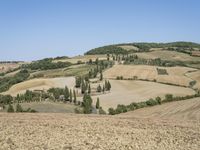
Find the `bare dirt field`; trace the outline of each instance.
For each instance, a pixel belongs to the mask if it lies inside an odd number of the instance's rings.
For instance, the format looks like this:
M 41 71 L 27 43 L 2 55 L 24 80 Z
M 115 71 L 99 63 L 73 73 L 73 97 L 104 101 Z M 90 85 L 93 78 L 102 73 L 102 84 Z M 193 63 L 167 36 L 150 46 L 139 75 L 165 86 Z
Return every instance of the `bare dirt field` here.
M 113 107 L 115 108 L 118 104 L 123 104 L 127 105 L 133 102 L 137 102 L 144 101 L 148 100 L 150 98 L 154 98 L 158 96 L 162 97 L 162 98 L 167 94 L 172 94 L 175 96 L 180 96 L 191 95 L 195 94 L 195 91 L 189 88 L 180 87 L 176 86 L 168 85 L 152 82 L 143 81 L 123 80 L 110 80 L 111 86 L 112 84 L 111 92 L 109 93 L 96 96 L 93 96 L 94 104 L 98 96 L 100 100 L 101 105 L 106 112 L 108 108 Z M 91 86 L 98 87 L 95 84 Z
M 136 53 L 139 58 L 150 59 L 160 58 L 163 60 L 180 61 L 200 61 L 199 57 L 194 57 L 187 54 L 182 53 L 174 51 L 162 50 L 159 51 L 159 50 L 155 51 L 147 52 L 140 53 Z
M 146 150 L 185 150 L 199 150 L 200 144 L 200 123 L 197 121 L 188 121 L 160 119 L 144 119 L 130 118 L 122 116 L 106 116 L 84 115 L 56 114 L 12 114 L 0 113 L 0 150 L 43 150 L 47 149 L 58 150 Z
M 154 118 L 167 119 L 192 120 L 200 121 L 200 98 L 196 98 L 192 99 L 181 101 L 172 102 L 160 105 L 147 108 L 145 108 L 122 114 L 121 115 L 129 117 L 144 118 Z
M 156 80 L 158 82 L 176 84 L 174 85 L 189 86 L 190 81 L 194 81 L 192 79 L 184 75 L 186 73 L 189 71 L 195 71 L 196 69 L 185 67 L 159 67 L 155 66 L 139 65 L 115 65 L 115 66 L 109 69 L 104 72 L 104 76 L 105 78 L 116 79 L 117 76 L 122 76 L 125 78 L 133 78 L 135 75 L 138 79 L 147 80 L 145 79 L 153 81 L 154 80 Z M 157 70 L 157 68 L 167 70 L 168 75 L 158 75 Z
M 34 79 L 30 80 L 17 84 L 13 86 L 6 92 L 3 94 L 9 94 L 13 96 L 15 96 L 19 93 L 23 93 L 27 90 L 48 90 L 50 88 L 55 87 L 59 87 L 63 88 L 67 85 L 69 88 L 73 88 L 75 84 L 75 78 L 73 77 L 64 77 L 62 78 L 46 78 Z

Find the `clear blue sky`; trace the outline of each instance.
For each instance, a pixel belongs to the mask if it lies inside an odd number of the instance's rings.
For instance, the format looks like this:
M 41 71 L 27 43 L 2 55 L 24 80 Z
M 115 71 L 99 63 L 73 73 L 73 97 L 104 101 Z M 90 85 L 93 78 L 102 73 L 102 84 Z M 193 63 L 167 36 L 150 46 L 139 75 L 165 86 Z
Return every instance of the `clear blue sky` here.
M 89 49 L 109 44 L 129 42 L 160 42 L 183 41 L 190 41 L 200 43 L 200 0 L 0 0 L 0 60 L 29 60 L 40 59 L 46 57 L 61 56 L 66 55 L 70 56 L 78 54 L 82 54 Z

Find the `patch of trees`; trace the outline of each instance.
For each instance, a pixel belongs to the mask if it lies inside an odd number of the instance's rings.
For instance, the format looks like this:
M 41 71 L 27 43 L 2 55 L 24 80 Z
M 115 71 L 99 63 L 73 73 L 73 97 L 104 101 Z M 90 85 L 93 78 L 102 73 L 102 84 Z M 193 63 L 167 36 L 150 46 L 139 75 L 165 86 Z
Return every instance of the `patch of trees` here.
M 123 113 L 130 111 L 134 111 L 134 110 L 146 107 L 152 107 L 150 106 L 160 105 L 164 103 L 175 101 L 187 100 L 192 98 L 199 97 L 200 97 L 200 92 L 197 92 L 197 93 L 193 95 L 181 96 L 174 97 L 172 94 L 166 94 L 164 99 L 162 101 L 160 97 L 155 97 L 157 98 L 153 99 L 152 98 L 146 101 L 142 102 L 137 102 L 139 103 L 134 102 L 128 105 L 118 105 L 116 109 L 112 108 L 108 108 L 110 109 L 108 110 L 110 115 L 113 115 Z
M 111 89 L 111 83 L 108 81 L 106 79 L 104 84 L 103 87 L 99 84 L 97 87 L 97 90 L 95 90 L 99 93 L 103 92 L 104 93 L 106 91 L 110 91 Z
M 13 85 L 21 82 L 26 80 L 29 76 L 30 75 L 28 71 L 29 70 L 24 69 L 14 75 L 13 77 L 5 77 L 0 79 L 0 92 L 3 92 L 7 90 Z
M 22 65 L 22 69 L 23 68 L 34 70 L 45 70 L 54 69 L 63 68 L 67 67 L 71 65 L 71 63 L 67 62 L 53 62 L 53 59 L 51 58 L 47 58 L 45 59 L 33 62 L 29 64 Z
M 111 45 L 109 46 L 105 46 L 93 49 L 85 53 L 85 55 L 89 55 L 102 54 L 127 54 L 128 52 L 128 51 L 120 47 Z
M 20 113 L 25 113 L 23 112 L 30 113 L 36 113 L 37 111 L 33 109 L 29 108 L 27 109 L 23 109 L 21 105 L 19 104 L 17 104 L 15 110 L 13 106 L 14 105 L 9 104 L 8 107 L 7 112 L 10 113 L 15 113 L 13 112 Z
M 168 73 L 166 69 L 158 68 L 157 67 L 157 71 L 158 75 L 168 75 Z

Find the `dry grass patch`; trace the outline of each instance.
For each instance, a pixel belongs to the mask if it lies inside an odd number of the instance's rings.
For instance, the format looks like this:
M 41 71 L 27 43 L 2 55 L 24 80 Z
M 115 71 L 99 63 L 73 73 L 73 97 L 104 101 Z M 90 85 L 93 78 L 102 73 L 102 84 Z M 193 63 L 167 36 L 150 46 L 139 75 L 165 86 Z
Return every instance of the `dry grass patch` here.
M 189 88 L 180 87 L 176 86 L 162 84 L 158 83 L 144 81 L 140 81 L 114 80 L 110 80 L 111 86 L 112 84 L 111 92 L 109 93 L 96 96 L 93 96 L 94 103 L 94 105 L 98 96 L 100 99 L 100 104 L 103 108 L 103 109 L 107 111 L 110 107 L 116 108 L 118 104 L 123 104 L 127 105 L 133 102 L 139 102 L 148 100 L 150 98 L 154 98 L 158 96 L 162 97 L 163 99 L 166 94 L 172 94 L 175 96 L 182 96 L 191 95 L 195 94 L 195 91 Z M 98 87 L 95 84 L 91 86 Z
M 22 82 L 17 84 L 13 86 L 6 92 L 3 93 L 5 94 L 9 94 L 13 96 L 15 96 L 20 93 L 25 93 L 27 89 L 28 90 L 48 90 L 49 88 L 56 87 L 64 88 L 66 86 L 70 87 L 68 88 L 73 88 L 75 84 L 75 78 L 73 77 L 65 77 L 61 78 L 52 78 L 46 79 L 42 78 L 38 79 L 34 79 Z
M 109 69 L 104 72 L 104 76 L 105 78 L 116 79 L 118 75 L 119 76 L 122 76 L 127 79 L 129 78 L 133 79 L 131 78 L 137 77 L 137 79 L 155 81 L 165 83 L 173 84 L 178 85 L 185 86 L 189 86 L 189 83 L 193 80 L 183 75 L 189 71 L 193 71 L 197 69 L 195 69 L 184 67 L 161 67 L 142 65 L 115 65 L 115 66 Z M 158 75 L 157 68 L 163 69 L 167 70 L 168 75 Z

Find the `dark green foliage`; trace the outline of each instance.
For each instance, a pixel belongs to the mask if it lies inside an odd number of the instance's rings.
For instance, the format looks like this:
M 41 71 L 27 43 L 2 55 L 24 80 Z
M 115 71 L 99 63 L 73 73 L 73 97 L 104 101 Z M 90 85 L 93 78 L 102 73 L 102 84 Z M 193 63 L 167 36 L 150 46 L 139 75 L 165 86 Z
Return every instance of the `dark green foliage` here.
M 76 94 L 76 93 L 74 89 L 73 92 L 74 100 L 73 101 L 75 105 L 77 101 Z
M 100 81 L 104 80 L 103 79 L 103 75 L 101 71 L 100 76 Z
M 10 95 L 0 95 L 0 104 L 5 105 L 9 104 L 13 102 L 13 97 Z
M 87 88 L 87 86 L 84 80 L 82 78 L 81 85 L 81 93 L 84 94 L 86 92 Z
M 76 79 L 75 83 L 76 81 L 75 86 L 76 88 L 80 88 L 81 86 L 81 79 L 82 81 L 81 77 L 76 77 Z
M 109 115 L 115 115 L 116 113 L 114 108 L 110 108 L 108 109 Z
M 70 96 L 69 90 L 67 86 L 65 86 L 64 93 L 65 100 L 68 101 L 69 100 L 69 96 Z
M 148 99 L 150 100 L 146 101 L 146 103 L 149 107 L 150 106 L 158 105 L 158 101 L 153 99 Z
M 97 91 L 97 92 L 101 93 L 102 91 L 102 87 L 99 85 L 98 84 Z
M 70 100 L 68 101 L 72 102 L 73 100 L 72 96 L 73 98 L 72 91 L 70 88 L 70 95 L 69 93 L 70 97 Z
M 123 80 L 123 76 L 118 76 L 117 75 L 116 80 Z
M 96 48 L 91 50 L 84 54 L 87 55 L 102 54 L 127 54 L 128 52 L 129 51 L 125 50 L 122 48 L 115 46 L 114 46 L 110 45 L 112 46 L 107 46 Z
M 48 91 L 48 93 L 52 93 L 55 99 L 59 100 L 60 96 L 63 95 L 65 96 L 65 92 L 66 92 L 64 89 L 60 88 L 50 88 Z M 68 100 L 67 98 L 66 100 Z
M 171 94 L 166 94 L 165 96 L 165 100 L 163 101 L 172 101 L 173 99 L 173 95 Z
M 160 97 L 156 97 L 156 99 L 154 100 L 156 100 L 158 104 L 162 104 L 162 101 Z
M 88 94 L 92 93 L 91 92 L 91 87 L 89 83 L 88 88 Z
M 21 71 L 17 73 L 12 77 L 8 77 L 0 78 L 0 92 L 3 92 L 7 90 L 13 85 L 21 82 L 25 80 L 29 77 L 30 74 L 29 74 L 28 70 L 21 70 Z
M 83 104 L 82 102 L 83 108 L 83 112 L 86 114 L 90 114 L 92 111 L 92 100 L 91 96 L 86 93 L 85 92 L 83 99 Z
M 165 69 L 157 68 L 157 71 L 158 75 L 168 75 L 167 70 Z
M 13 105 L 9 104 L 7 112 L 11 113 L 15 112 L 14 111 Z
M 25 68 L 33 70 L 45 70 L 54 69 L 63 68 L 67 67 L 71 65 L 71 63 L 67 62 L 60 62 L 54 63 L 52 58 L 47 58 L 45 59 L 33 62 L 30 64 L 23 65 L 22 68 Z
M 100 103 L 99 98 L 97 98 L 96 105 L 96 109 L 99 109 L 100 107 Z
M 99 109 L 99 114 L 103 115 L 107 114 L 106 113 L 101 106 Z
M 23 109 L 19 103 L 16 105 L 16 112 L 23 112 Z

